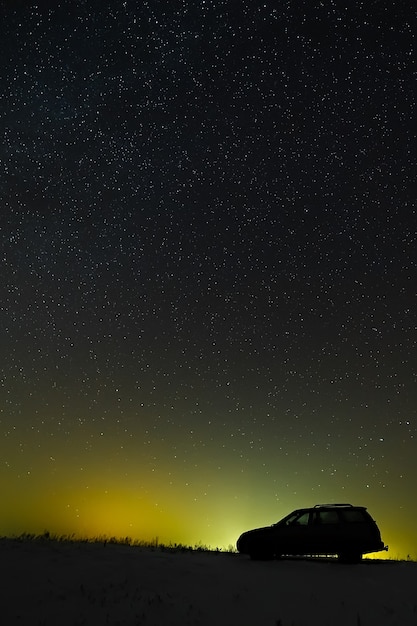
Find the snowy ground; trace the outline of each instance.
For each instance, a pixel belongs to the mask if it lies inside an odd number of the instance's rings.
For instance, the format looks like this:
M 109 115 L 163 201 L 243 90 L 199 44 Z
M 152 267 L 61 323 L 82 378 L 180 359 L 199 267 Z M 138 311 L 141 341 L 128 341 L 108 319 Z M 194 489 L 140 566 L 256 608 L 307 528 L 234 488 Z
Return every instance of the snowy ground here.
M 254 562 L 241 555 L 224 553 L 154 551 L 132 546 L 107 544 L 16 541 L 1 539 L 0 544 L 0 564 L 1 578 L 0 607 L 1 623 L 7 626 L 105 626 L 109 625 L 178 626 L 312 626 L 417 626 L 417 562 L 366 561 L 358 565 L 345 565 L 332 561 L 287 560 L 267 562 Z

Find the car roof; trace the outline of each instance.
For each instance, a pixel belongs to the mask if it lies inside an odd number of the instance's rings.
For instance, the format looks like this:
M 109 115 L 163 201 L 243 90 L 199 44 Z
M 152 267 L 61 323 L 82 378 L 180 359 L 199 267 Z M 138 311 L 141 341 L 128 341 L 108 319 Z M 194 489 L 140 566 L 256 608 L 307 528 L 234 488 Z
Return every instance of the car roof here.
M 355 506 L 351 504 L 347 503 L 328 503 L 326 504 L 317 504 L 312 508 L 348 508 L 359 509 L 363 509 L 366 507 L 360 506 Z
M 311 507 L 302 508 L 294 510 L 290 515 L 297 513 L 307 512 L 320 509 L 337 509 L 366 510 L 366 507 L 362 506 L 353 505 L 349 503 L 326 503 L 324 504 L 317 504 Z

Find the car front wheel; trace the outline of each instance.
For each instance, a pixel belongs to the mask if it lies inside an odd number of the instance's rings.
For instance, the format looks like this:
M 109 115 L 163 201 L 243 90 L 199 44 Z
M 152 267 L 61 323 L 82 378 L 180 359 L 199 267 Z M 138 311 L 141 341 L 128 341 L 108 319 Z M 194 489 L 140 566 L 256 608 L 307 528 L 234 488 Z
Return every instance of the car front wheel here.
M 273 559 L 273 555 L 266 551 L 255 550 L 257 551 L 251 551 L 249 555 L 251 560 L 271 560 Z

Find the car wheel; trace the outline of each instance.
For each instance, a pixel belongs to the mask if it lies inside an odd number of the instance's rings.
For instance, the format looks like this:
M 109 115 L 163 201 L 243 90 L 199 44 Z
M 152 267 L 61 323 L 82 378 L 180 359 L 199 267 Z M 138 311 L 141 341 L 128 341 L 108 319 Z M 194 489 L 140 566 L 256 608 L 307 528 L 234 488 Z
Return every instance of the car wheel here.
M 249 556 L 250 556 L 251 560 L 272 560 L 273 556 L 273 555 L 267 552 L 263 551 L 255 551 L 251 552 Z
M 351 551 L 349 552 L 339 553 L 338 558 L 339 562 L 344 563 L 354 564 L 359 563 L 362 559 L 362 554 L 359 552 Z

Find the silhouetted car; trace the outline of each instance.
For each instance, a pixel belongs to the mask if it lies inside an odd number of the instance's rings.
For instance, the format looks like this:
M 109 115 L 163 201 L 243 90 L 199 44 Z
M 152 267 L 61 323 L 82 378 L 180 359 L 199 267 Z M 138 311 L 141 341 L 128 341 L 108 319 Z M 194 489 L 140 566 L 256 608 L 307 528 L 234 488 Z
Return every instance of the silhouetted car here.
M 339 560 L 344 562 L 355 563 L 360 561 L 363 554 L 386 550 L 381 538 L 380 532 L 376 523 L 364 507 L 347 504 L 324 504 L 309 508 L 299 509 L 294 511 L 272 526 L 247 531 L 240 536 L 237 542 L 237 549 L 240 553 L 247 554 L 254 559 L 265 559 L 278 558 L 284 555 L 338 555 Z

